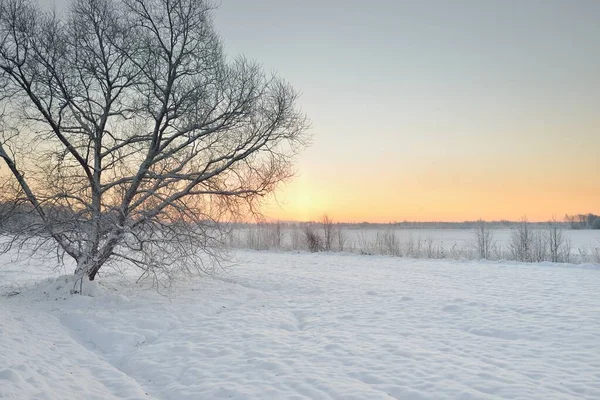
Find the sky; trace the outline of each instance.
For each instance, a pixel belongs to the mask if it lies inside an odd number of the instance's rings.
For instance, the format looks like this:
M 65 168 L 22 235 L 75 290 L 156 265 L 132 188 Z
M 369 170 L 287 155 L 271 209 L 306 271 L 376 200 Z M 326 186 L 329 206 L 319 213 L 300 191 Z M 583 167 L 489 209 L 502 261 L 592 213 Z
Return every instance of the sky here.
M 327 212 L 334 220 L 383 222 L 409 220 L 440 220 L 444 221 L 518 219 L 524 216 L 536 222 L 567 213 L 600 212 L 600 0 L 409 1 L 393 0 L 356 1 L 352 0 L 221 0 L 214 19 L 229 56 L 243 54 L 283 77 L 302 93 L 299 104 L 312 121 L 313 144 L 297 158 L 296 177 L 285 185 L 263 209 L 268 218 L 287 220 L 312 220 Z M 41 0 L 62 8 L 65 0 Z

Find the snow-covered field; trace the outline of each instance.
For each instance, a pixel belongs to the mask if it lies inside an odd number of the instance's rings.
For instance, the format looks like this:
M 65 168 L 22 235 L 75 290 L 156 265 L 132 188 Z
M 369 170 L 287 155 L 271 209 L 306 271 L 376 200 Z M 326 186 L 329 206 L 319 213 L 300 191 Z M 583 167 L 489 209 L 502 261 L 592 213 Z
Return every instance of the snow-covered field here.
M 120 276 L 102 276 L 99 285 L 87 288 L 94 296 L 68 296 L 72 283 L 62 280 L 38 282 L 48 274 L 32 265 L 13 263 L 6 256 L 0 260 L 0 399 L 267 399 L 600 399 L 600 266 L 437 261 L 340 254 L 277 253 L 244 251 L 237 253 L 237 264 L 221 274 L 180 283 L 167 296 Z

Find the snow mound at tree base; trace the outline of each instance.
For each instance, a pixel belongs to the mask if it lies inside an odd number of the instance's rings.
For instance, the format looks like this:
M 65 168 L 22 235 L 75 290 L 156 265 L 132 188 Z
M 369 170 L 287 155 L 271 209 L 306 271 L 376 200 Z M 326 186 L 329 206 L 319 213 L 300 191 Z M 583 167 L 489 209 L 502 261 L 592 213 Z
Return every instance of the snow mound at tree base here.
M 47 279 L 34 286 L 30 291 L 40 300 L 65 300 L 75 295 L 79 295 L 91 297 L 100 297 L 105 295 L 105 289 L 95 281 L 90 281 L 85 277 L 81 278 L 80 276 L 72 275 L 65 275 L 55 278 Z

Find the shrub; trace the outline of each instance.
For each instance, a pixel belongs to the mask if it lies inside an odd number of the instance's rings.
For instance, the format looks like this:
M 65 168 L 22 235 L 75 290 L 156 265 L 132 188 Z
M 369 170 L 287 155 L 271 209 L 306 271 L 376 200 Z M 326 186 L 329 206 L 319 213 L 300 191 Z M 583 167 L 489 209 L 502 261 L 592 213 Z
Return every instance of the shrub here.
M 304 229 L 305 238 L 306 244 L 307 249 L 311 252 L 318 252 L 323 250 L 323 240 L 310 224 L 307 224 Z

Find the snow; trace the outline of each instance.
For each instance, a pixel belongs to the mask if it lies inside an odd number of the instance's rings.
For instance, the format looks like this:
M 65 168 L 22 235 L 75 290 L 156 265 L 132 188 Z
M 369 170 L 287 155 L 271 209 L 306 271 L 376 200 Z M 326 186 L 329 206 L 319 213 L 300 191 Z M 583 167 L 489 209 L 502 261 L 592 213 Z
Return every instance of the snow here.
M 218 275 L 180 283 L 166 294 L 119 276 L 103 276 L 100 283 L 84 288 L 84 295 L 70 295 L 70 277 L 41 280 L 48 275 L 38 268 L 0 261 L 0 389 L 0 399 L 372 399 L 599 399 L 600 389 L 600 266 L 421 260 L 340 254 L 278 253 L 240 251 L 235 265 Z

